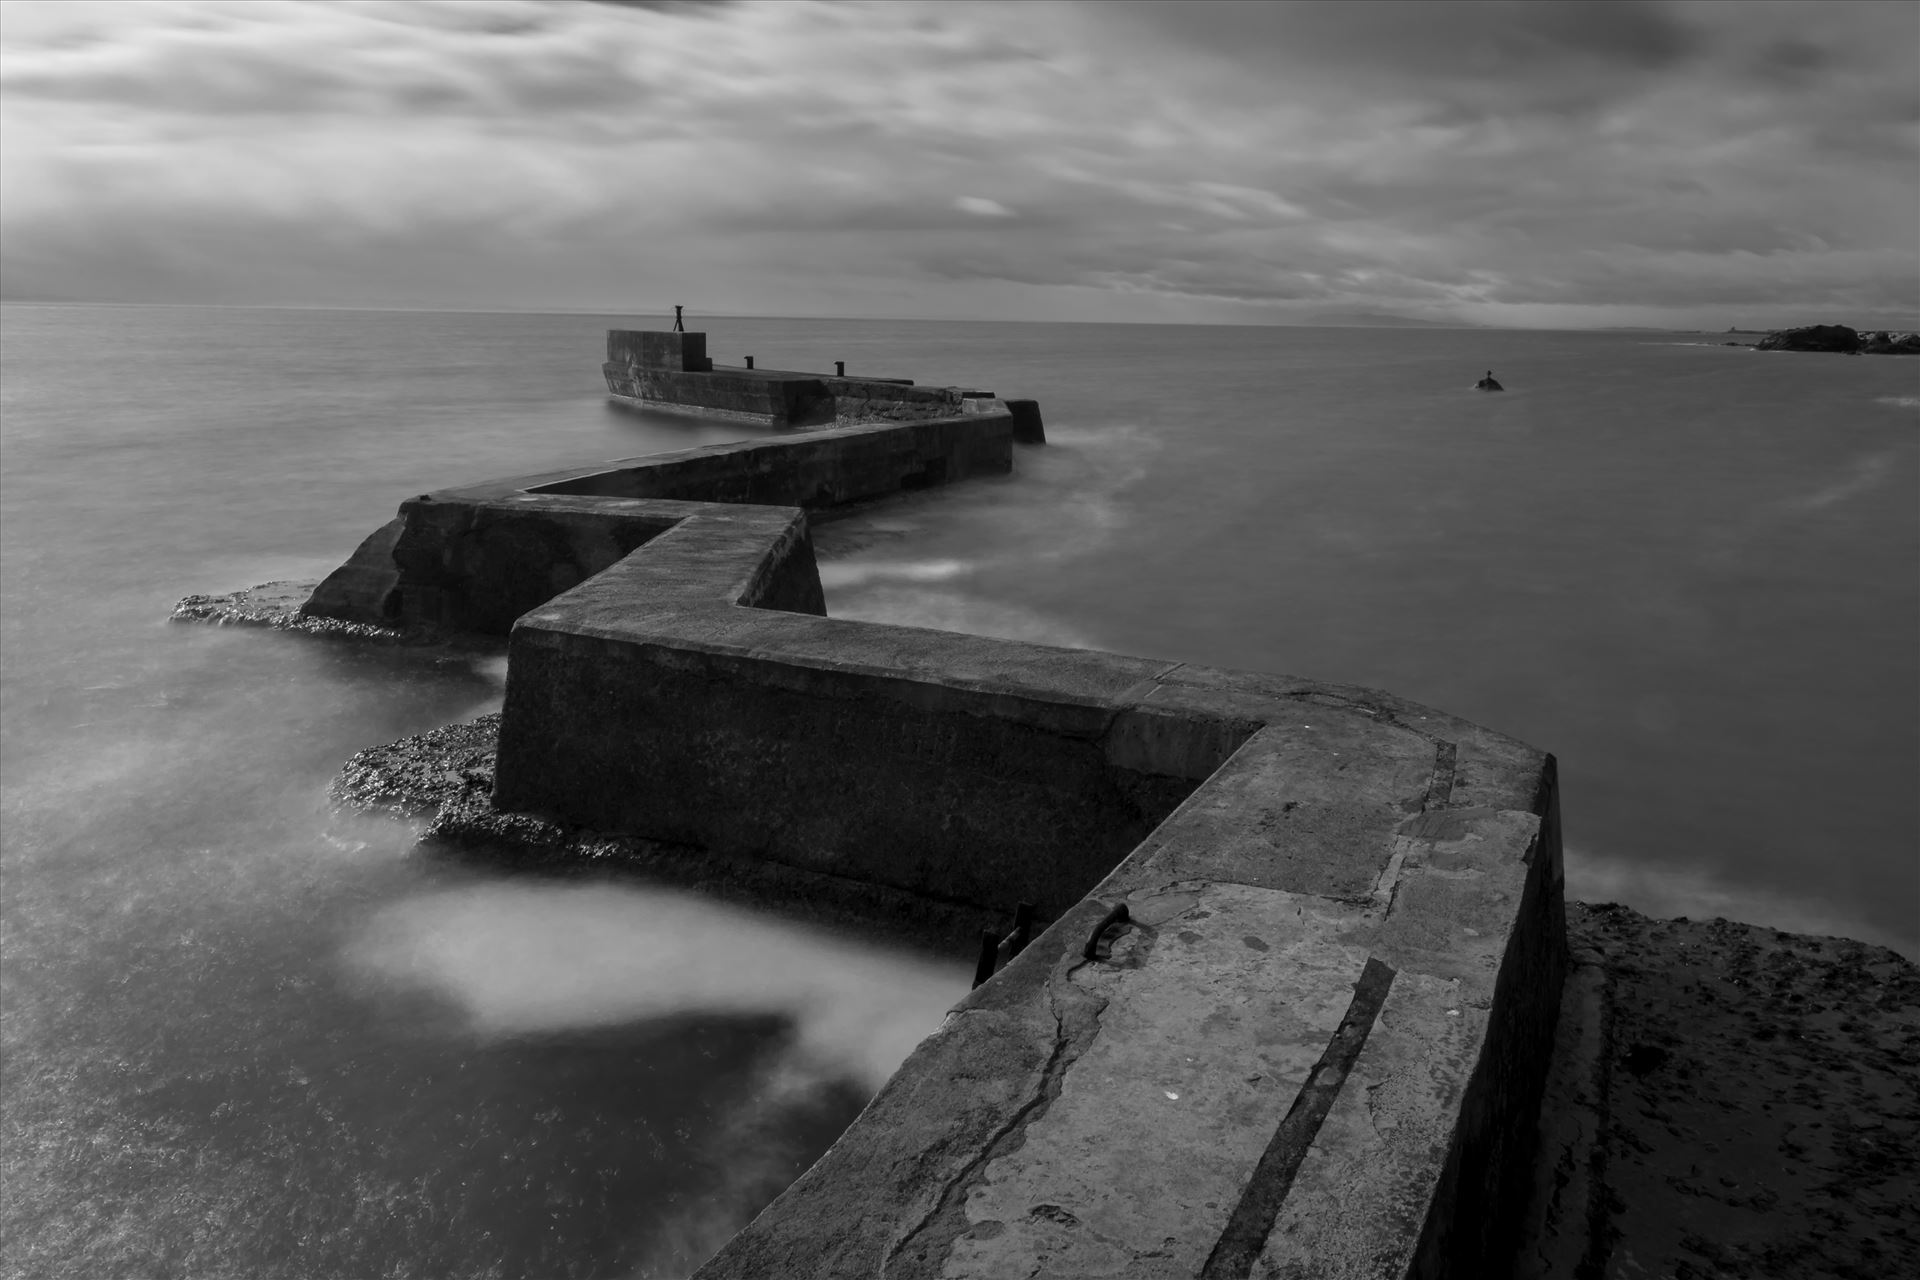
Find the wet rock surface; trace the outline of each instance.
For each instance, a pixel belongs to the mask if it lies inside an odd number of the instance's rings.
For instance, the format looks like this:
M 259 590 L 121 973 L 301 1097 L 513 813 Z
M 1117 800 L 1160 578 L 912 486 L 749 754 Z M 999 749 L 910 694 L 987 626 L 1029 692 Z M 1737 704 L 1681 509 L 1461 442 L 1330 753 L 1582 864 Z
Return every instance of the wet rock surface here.
M 1533 1230 L 1519 1274 L 1528 1277 L 1744 1277 L 1849 1278 L 1920 1274 L 1920 967 L 1883 947 L 1723 921 L 1653 920 L 1621 907 L 1567 904 L 1574 967 L 1563 1002 L 1560 1041 L 1543 1113 Z
M 486 800 L 492 790 L 494 754 L 501 717 L 496 713 L 469 722 L 450 725 L 356 753 L 346 763 L 329 788 L 329 798 L 338 808 L 362 814 L 381 813 L 404 818 L 437 816 L 448 804 Z
M 380 643 L 413 644 L 444 642 L 445 637 L 418 630 L 407 631 L 365 623 L 305 615 L 302 611 L 317 585 L 311 581 L 282 581 L 264 583 L 231 593 L 189 595 L 178 602 L 169 615 L 172 622 L 192 622 L 222 626 L 247 626 Z

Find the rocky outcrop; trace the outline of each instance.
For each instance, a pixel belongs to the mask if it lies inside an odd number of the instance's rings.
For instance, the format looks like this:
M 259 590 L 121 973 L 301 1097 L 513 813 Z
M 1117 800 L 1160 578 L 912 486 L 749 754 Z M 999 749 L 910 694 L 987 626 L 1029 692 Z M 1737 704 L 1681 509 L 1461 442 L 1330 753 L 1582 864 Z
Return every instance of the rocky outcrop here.
M 1739 1276 L 1757 1280 L 1842 1280 L 1920 1272 L 1920 1056 L 1920 966 L 1889 950 L 1854 941 L 1798 935 L 1728 921 L 1651 920 L 1620 906 L 1567 903 L 1572 961 L 1542 1117 L 1534 1200 L 1516 1280 L 1612 1276 Z
M 1920 354 L 1920 333 L 1880 331 L 1862 333 L 1844 325 L 1815 325 L 1772 331 L 1754 345 L 1757 350 L 1806 351 L 1851 354 Z
M 1901 332 L 1878 331 L 1862 335 L 1861 354 L 1897 354 L 1920 355 L 1920 332 Z
M 1771 331 L 1754 346 L 1760 350 L 1808 351 L 1850 353 L 1857 351 L 1860 346 L 1860 335 L 1852 328 L 1842 325 L 1814 325 Z

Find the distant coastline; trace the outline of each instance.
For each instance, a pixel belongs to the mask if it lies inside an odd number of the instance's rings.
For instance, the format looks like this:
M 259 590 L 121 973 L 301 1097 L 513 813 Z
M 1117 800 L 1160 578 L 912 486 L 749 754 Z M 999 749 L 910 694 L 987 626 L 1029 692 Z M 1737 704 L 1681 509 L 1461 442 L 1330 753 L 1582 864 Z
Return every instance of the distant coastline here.
M 1756 343 L 1724 342 L 1724 346 L 1749 347 L 1756 350 L 1806 352 L 1853 355 L 1873 354 L 1892 355 L 1920 355 L 1920 332 L 1883 329 L 1877 330 L 1858 330 L 1846 325 L 1815 324 L 1768 331 Z M 1756 331 L 1729 328 L 1728 333 L 1750 334 Z

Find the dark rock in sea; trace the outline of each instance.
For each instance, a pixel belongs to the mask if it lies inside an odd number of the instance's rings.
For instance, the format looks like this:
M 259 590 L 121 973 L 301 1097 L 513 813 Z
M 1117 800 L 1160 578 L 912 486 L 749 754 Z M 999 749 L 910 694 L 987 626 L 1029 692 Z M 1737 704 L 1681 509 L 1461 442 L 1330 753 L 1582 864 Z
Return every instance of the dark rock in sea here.
M 1920 332 L 1899 332 L 1877 331 L 1862 335 L 1862 342 L 1859 349 L 1862 354 L 1895 354 L 1920 355 Z
M 1842 325 L 1813 325 L 1773 331 L 1754 345 L 1758 350 L 1768 350 L 1852 353 L 1861 349 L 1861 338 L 1859 333 L 1850 327 Z

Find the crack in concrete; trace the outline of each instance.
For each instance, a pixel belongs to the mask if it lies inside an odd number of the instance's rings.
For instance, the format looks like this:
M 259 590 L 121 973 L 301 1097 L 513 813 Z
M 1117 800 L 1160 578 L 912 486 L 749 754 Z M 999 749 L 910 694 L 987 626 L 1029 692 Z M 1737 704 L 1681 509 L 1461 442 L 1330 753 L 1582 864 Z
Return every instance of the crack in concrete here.
M 1077 957 L 1049 983 L 1049 1007 L 1055 1023 L 1054 1045 L 1042 1070 L 1039 1087 L 987 1141 L 976 1155 L 947 1182 L 933 1208 L 906 1232 L 886 1255 L 879 1270 L 880 1277 L 926 1276 L 949 1251 L 954 1240 L 970 1229 L 964 1213 L 964 1196 L 987 1163 L 1021 1149 L 1026 1128 L 1044 1116 L 1062 1091 L 1065 1073 L 1096 1039 L 1108 1000 L 1081 989 L 1072 979 L 1079 970 L 1096 962 Z M 1080 1007 L 1063 1011 L 1061 1001 L 1062 988 L 1067 989 Z M 901 1258 L 923 1236 L 930 1236 L 926 1246 L 909 1259 Z

